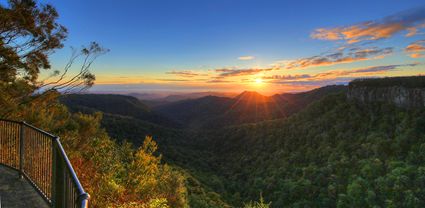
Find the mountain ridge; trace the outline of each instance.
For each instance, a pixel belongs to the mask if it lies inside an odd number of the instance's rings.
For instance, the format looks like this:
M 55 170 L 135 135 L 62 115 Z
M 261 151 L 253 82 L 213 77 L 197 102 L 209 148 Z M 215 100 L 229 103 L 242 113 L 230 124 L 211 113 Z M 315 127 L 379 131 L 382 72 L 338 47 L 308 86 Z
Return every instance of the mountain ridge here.
M 73 112 L 79 112 L 87 113 L 91 114 L 97 111 L 107 113 L 134 117 L 154 124 L 161 125 L 168 127 L 178 127 L 178 124 L 154 112 L 146 105 L 141 102 L 137 98 L 125 95 L 109 94 L 70 94 L 68 95 L 64 95 L 60 97 L 60 101 L 67 106 Z

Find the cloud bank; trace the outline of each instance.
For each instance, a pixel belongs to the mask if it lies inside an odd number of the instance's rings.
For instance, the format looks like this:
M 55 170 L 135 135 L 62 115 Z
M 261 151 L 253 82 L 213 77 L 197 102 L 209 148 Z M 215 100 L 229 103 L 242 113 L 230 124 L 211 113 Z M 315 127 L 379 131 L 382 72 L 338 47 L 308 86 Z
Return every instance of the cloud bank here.
M 355 78 L 362 77 L 375 77 L 386 72 L 398 70 L 398 68 L 403 67 L 411 67 L 419 65 L 418 63 L 414 63 L 410 64 L 386 65 L 379 66 L 375 66 L 355 69 L 347 70 L 336 70 L 325 72 L 320 73 L 312 75 L 310 74 L 285 75 L 265 76 L 261 78 L 267 80 L 271 83 L 278 84 L 292 84 L 299 83 L 297 84 L 308 83 L 323 83 L 330 84 L 339 82 L 343 80 L 349 81 Z
M 398 33 L 404 31 L 406 32 L 405 36 L 410 37 L 417 34 L 418 30 L 425 27 L 425 6 L 415 9 L 409 10 L 392 15 L 379 20 L 368 21 L 344 27 L 326 28 L 320 28 L 315 30 L 310 36 L 315 39 L 328 40 L 334 41 L 337 40 L 343 40 L 350 44 L 367 40 L 376 40 L 389 38 Z
M 324 54 L 300 59 L 287 63 L 284 68 L 287 69 L 301 69 L 311 67 L 324 66 L 328 66 L 337 64 L 348 63 L 359 61 L 362 61 L 374 59 L 379 59 L 384 57 L 393 53 L 393 48 L 389 47 L 385 48 L 372 47 L 370 48 L 346 48 L 340 49 L 335 52 L 328 54 Z

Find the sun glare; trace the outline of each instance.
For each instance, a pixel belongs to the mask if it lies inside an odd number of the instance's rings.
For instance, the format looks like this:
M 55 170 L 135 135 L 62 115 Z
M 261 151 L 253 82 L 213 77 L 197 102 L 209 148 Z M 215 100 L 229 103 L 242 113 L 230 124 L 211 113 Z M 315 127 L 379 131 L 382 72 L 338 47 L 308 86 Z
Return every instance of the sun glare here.
M 256 84 L 262 84 L 263 82 L 264 81 L 260 78 L 256 78 L 255 81 Z

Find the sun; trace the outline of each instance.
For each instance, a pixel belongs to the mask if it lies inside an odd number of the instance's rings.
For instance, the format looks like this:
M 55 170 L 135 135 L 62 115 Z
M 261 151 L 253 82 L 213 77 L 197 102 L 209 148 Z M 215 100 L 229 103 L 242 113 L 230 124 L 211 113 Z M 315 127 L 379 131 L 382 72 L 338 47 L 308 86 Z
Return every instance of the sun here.
M 263 82 L 264 81 L 260 78 L 256 78 L 255 81 L 256 84 L 262 84 Z

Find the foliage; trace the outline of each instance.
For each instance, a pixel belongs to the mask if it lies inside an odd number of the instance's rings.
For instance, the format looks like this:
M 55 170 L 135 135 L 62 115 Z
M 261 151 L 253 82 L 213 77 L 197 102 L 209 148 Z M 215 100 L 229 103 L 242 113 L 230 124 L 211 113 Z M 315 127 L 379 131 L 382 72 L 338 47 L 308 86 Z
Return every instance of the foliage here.
M 136 147 L 146 146 L 146 142 L 140 139 L 139 135 L 152 135 L 161 145 L 155 146 L 161 153 L 165 153 L 164 158 L 168 163 L 173 165 L 173 168 L 178 168 L 178 172 L 182 173 L 185 180 L 185 186 L 187 190 L 187 197 L 190 207 L 230 207 L 227 203 L 223 202 L 222 197 L 217 193 L 210 189 L 205 183 L 209 183 L 214 176 L 207 174 L 201 178 L 202 182 L 197 179 L 203 175 L 199 172 L 195 173 L 178 167 L 194 160 L 194 158 L 200 159 L 205 157 L 202 153 L 195 153 L 195 151 L 188 152 L 188 145 L 190 146 L 193 136 L 188 132 L 181 130 L 169 128 L 152 123 L 145 117 L 151 113 L 144 108 L 142 104 L 128 96 L 112 95 L 66 95 L 65 97 L 61 97 L 61 101 L 65 103 L 76 112 L 80 111 L 94 115 L 96 111 L 101 111 L 103 114 L 101 121 L 102 127 L 118 142 L 122 144 L 127 144 L 126 141 L 130 141 Z M 125 106 L 123 110 L 115 110 L 113 106 Z M 198 161 L 205 165 L 202 166 L 208 166 L 204 161 Z M 104 101 L 104 103 L 98 103 L 94 101 Z M 110 99 L 112 106 L 108 104 Z M 219 183 L 218 177 L 215 181 Z M 149 187 L 144 184 L 143 187 Z M 136 173 L 136 176 L 131 177 L 139 177 Z M 196 179 L 193 174 L 196 174 Z
M 50 5 L 37 5 L 35 1 L 27 0 L 29 1 L 10 0 L 7 5 L 0 4 L 0 92 L 3 94 L 0 98 L 0 106 L 1 104 L 0 114 L 3 118 L 9 116 L 12 111 L 19 107 L 18 104 L 27 101 L 36 88 L 36 84 L 40 69 L 50 69 L 48 55 L 56 49 L 63 47 L 61 41 L 65 39 L 67 33 L 65 28 L 56 22 L 58 15 L 55 9 Z
M 20 114 L 22 118 L 33 124 L 59 136 L 79 178 L 85 188 L 91 195 L 91 207 L 121 207 L 127 204 L 137 204 L 143 207 L 162 207 L 148 205 L 155 202 L 155 200 L 166 201 L 167 206 L 176 207 L 187 207 L 187 193 L 185 185 L 185 179 L 180 173 L 169 166 L 161 163 L 161 157 L 155 154 L 157 146 L 151 137 L 147 137 L 140 148 L 134 150 L 132 144 L 128 143 L 117 144 L 110 138 L 104 129 L 100 128 L 101 114 L 97 113 L 92 115 L 78 113 L 72 114 L 52 96 L 51 100 L 31 104 L 26 106 L 25 110 Z
M 73 119 L 67 128 L 63 140 L 65 147 L 83 184 L 92 196 L 92 205 L 96 207 L 121 207 L 122 204 L 135 203 L 145 206 L 146 203 L 150 204 L 152 200 L 157 199 L 165 200 L 167 204 L 173 207 L 186 207 L 186 189 L 184 185 L 184 179 L 181 174 L 166 165 L 161 164 L 161 157 L 154 156 L 157 146 L 151 137 L 147 137 L 141 147 L 134 151 L 131 144 L 127 143 L 118 145 L 110 139 L 104 130 L 99 128 L 100 125 L 101 115 L 97 114 L 93 116 L 81 114 L 75 114 Z M 73 133 L 71 126 L 76 129 Z
M 7 6 L 0 5 L 0 52 L 1 56 L 0 69 L 0 78 L 1 82 L 6 83 L 14 82 L 18 76 L 26 82 L 36 82 L 41 69 L 47 69 L 51 67 L 48 60 L 48 55 L 54 50 L 62 47 L 62 41 L 66 38 L 67 34 L 66 28 L 56 22 L 58 14 L 52 5 L 37 5 L 36 1 L 28 0 L 10 0 Z
M 246 204 L 244 204 L 244 208 L 269 208 L 271 204 L 272 203 L 265 203 L 263 198 L 261 195 L 260 198 L 258 202 L 252 202 L 252 201 Z
M 211 150 L 214 158 L 211 164 L 218 164 L 211 169 L 225 184 L 224 191 L 219 193 L 235 205 L 241 202 L 232 201 L 233 195 L 237 193 L 244 200 L 252 200 L 258 192 L 264 193 L 265 200 L 273 202 L 272 207 L 420 207 L 425 206 L 423 172 L 425 165 L 421 148 L 425 146 L 425 132 L 423 126 L 425 109 L 403 110 L 390 105 L 378 103 L 364 104 L 349 101 L 342 95 L 328 96 L 299 113 L 287 119 L 228 128 L 222 131 L 210 132 L 207 139 L 202 141 L 205 150 Z

